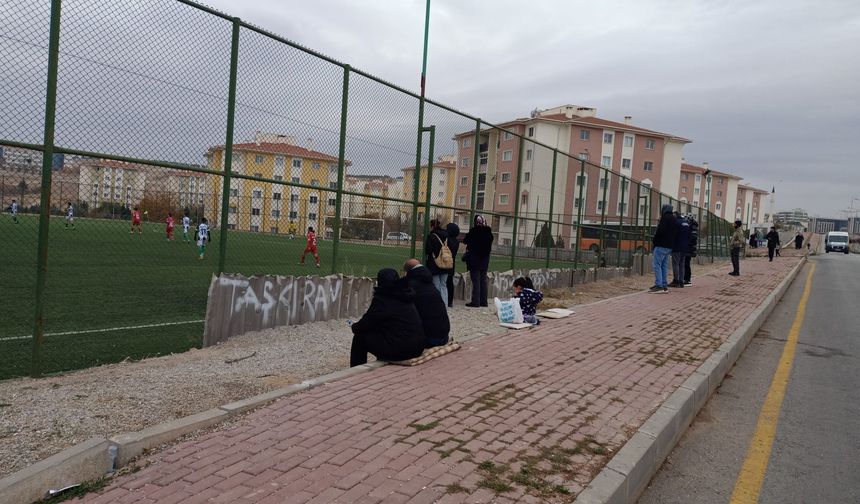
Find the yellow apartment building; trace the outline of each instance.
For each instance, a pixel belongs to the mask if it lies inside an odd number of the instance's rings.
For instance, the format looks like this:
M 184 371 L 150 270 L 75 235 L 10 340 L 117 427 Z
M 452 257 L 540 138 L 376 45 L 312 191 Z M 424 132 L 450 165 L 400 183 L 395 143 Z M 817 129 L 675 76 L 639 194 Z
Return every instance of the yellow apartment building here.
M 433 164 L 433 171 L 431 181 L 432 185 L 430 199 L 431 205 L 438 205 L 453 206 L 455 193 L 456 162 L 454 156 L 441 156 Z M 425 164 L 420 171 L 418 200 L 420 204 L 417 218 L 422 222 L 424 217 L 423 205 L 427 200 L 427 172 Z M 411 201 L 413 197 L 413 188 L 415 173 L 414 166 L 403 168 L 403 199 Z M 445 223 L 451 222 L 454 213 L 451 209 L 432 209 L 431 218 L 440 218 Z

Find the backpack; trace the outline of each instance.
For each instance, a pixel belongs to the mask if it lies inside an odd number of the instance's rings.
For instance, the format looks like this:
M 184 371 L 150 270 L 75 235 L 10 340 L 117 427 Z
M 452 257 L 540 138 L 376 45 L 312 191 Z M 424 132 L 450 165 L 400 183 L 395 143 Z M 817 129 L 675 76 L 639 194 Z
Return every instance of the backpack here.
M 434 233 L 434 236 L 440 241 L 441 247 L 438 255 L 434 257 L 432 256 L 437 267 L 443 270 L 448 270 L 453 268 L 454 266 L 453 256 L 446 240 L 442 240 L 439 235 Z

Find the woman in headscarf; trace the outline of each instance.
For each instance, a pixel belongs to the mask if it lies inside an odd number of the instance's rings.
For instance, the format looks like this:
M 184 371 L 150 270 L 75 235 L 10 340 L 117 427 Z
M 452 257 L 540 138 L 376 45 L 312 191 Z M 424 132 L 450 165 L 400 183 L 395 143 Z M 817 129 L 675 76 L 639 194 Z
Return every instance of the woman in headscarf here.
M 488 307 L 487 296 L 487 272 L 489 267 L 490 255 L 494 238 L 491 230 L 482 215 L 476 215 L 473 226 L 465 236 L 463 242 L 467 247 L 467 251 L 464 257 L 469 273 L 472 284 L 472 291 L 471 302 L 466 304 L 467 307 Z
M 377 359 L 390 361 L 411 359 L 421 355 L 425 347 L 425 340 L 420 317 L 414 303 L 414 294 L 404 279 L 400 279 L 396 270 L 389 268 L 378 271 L 377 284 L 370 306 L 362 318 L 351 326 L 353 337 L 351 349 L 350 367 L 367 363 L 367 352 L 373 354 Z

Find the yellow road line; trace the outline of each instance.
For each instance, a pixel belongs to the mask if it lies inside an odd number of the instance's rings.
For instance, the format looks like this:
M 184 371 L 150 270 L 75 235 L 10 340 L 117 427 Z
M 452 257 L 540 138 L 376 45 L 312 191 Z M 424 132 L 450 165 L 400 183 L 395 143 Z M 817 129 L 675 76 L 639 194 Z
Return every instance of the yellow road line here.
M 730 504 L 757 504 L 768 464 L 782 404 L 788 384 L 798 339 L 805 315 L 806 307 L 810 294 L 815 264 L 810 262 L 810 268 L 806 278 L 806 282 L 788 338 L 757 421 L 756 429 L 731 497 Z

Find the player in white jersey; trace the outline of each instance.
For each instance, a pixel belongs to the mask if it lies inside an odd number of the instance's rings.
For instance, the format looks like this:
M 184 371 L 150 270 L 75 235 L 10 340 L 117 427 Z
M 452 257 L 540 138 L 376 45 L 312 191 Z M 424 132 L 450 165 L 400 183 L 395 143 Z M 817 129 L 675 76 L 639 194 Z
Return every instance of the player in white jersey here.
M 18 211 L 18 206 L 17 201 L 13 199 L 11 204 L 9 208 L 12 216 L 13 222 L 18 223 L 19 223 L 17 215 Z
M 182 219 L 183 233 L 183 240 L 186 242 L 190 242 L 189 231 L 191 220 L 187 211 Z
M 75 228 L 74 219 L 74 212 L 73 207 L 71 202 L 67 202 L 65 229 L 69 229 L 70 225 L 73 230 Z
M 197 242 L 199 257 L 201 261 L 204 257 L 206 242 L 209 241 L 209 229 L 208 222 L 206 218 L 201 218 L 201 221 L 197 228 L 195 236 Z

